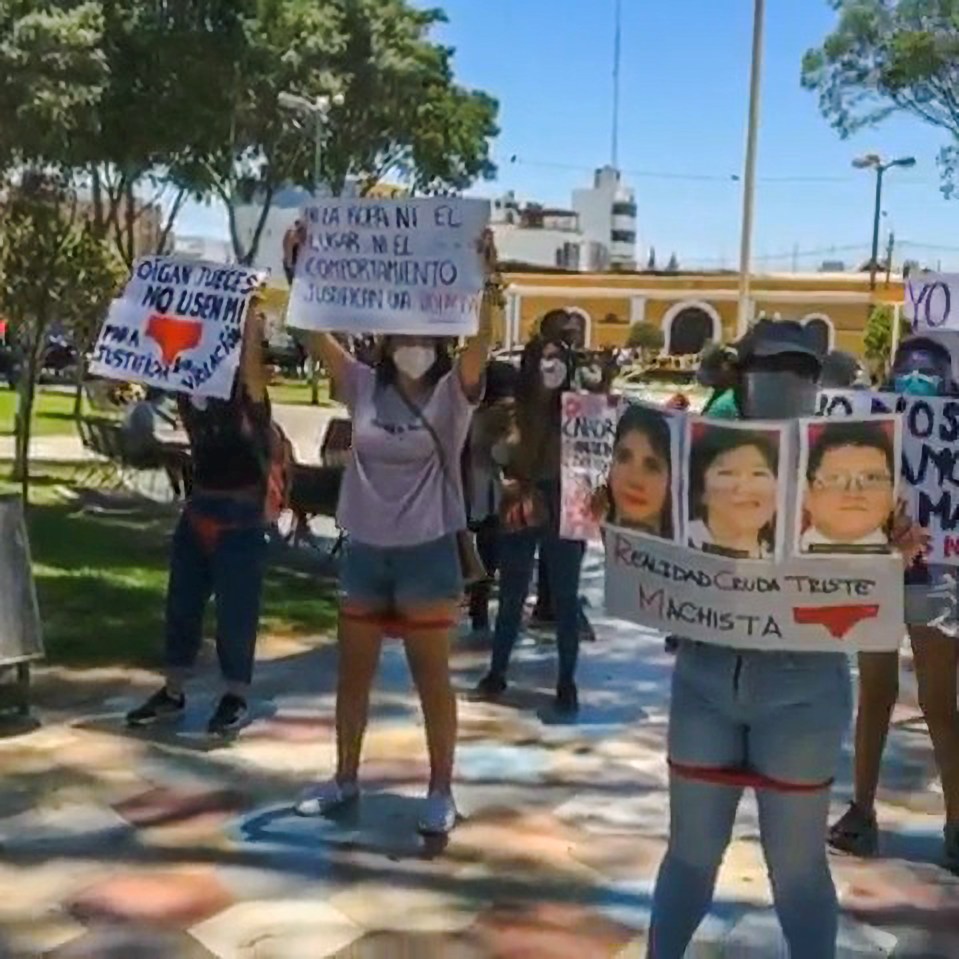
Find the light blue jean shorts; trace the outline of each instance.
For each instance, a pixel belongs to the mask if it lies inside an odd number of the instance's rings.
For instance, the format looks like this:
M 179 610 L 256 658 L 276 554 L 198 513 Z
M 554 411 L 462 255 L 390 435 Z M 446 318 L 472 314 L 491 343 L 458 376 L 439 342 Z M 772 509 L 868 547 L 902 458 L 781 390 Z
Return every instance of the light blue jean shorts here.
M 938 629 L 950 636 L 959 636 L 959 568 L 943 566 L 929 566 L 929 583 L 906 585 L 904 597 L 904 617 L 907 625 L 930 626 Z
M 408 547 L 379 547 L 347 539 L 340 569 L 340 592 L 342 598 L 379 610 L 399 610 L 447 601 L 458 601 L 463 594 L 464 588 L 456 536 L 451 534 L 435 540 Z
M 673 678 L 668 741 L 669 760 L 674 764 L 711 769 L 736 769 L 790 784 L 805 785 L 823 783 L 835 777 L 843 741 L 851 720 L 852 694 L 848 660 L 844 654 L 768 652 L 740 650 L 681 640 Z

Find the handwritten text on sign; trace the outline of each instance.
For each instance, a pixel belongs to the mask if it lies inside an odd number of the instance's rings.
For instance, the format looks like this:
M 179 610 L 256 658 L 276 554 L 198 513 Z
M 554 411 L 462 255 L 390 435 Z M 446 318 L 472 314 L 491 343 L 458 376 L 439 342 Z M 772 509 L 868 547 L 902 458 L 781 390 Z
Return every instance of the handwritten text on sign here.
M 564 538 L 579 540 L 599 540 L 599 526 L 592 514 L 592 497 L 595 491 L 606 482 L 612 459 L 613 444 L 621 405 L 625 401 L 621 396 L 587 393 L 565 393 L 562 400 L 561 441 L 561 522 L 560 535 Z
M 97 340 L 90 369 L 94 375 L 205 397 L 229 398 L 237 372 L 248 304 L 261 279 L 257 272 L 247 268 L 154 255 L 138 260 L 122 297 L 112 303 Z
M 904 314 L 914 333 L 927 332 L 938 330 L 959 330 L 959 275 L 952 274 L 921 273 L 910 276 L 906 284 Z
M 900 413 L 902 417 L 902 479 L 911 517 L 930 533 L 931 539 L 927 559 L 929 563 L 959 566 L 959 399 L 915 397 L 886 393 L 827 391 L 822 394 L 820 405 L 824 416 L 840 417 L 861 413 Z
M 300 252 L 289 304 L 288 325 L 296 328 L 359 333 L 438 335 L 468 335 L 476 332 L 481 298 L 485 280 L 479 244 L 490 217 L 487 201 L 445 198 L 412 200 L 333 200 L 308 208 L 304 215 L 307 234 L 306 248 Z
M 612 526 L 606 528 L 606 613 L 660 632 L 687 637 L 701 642 L 737 648 L 810 652 L 884 651 L 897 649 L 903 637 L 902 563 L 897 557 L 871 557 L 867 559 L 788 559 L 773 563 L 745 563 L 689 549 Z

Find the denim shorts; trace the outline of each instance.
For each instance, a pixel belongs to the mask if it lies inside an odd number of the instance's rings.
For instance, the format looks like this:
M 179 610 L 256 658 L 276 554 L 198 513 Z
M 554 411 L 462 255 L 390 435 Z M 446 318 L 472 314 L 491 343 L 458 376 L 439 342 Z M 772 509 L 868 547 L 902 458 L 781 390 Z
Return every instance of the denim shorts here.
M 929 583 L 916 584 L 906 583 L 904 598 L 904 617 L 907 625 L 928 626 L 934 627 L 951 636 L 959 636 L 959 583 L 957 576 L 959 569 L 943 566 L 929 566 Z
M 816 653 L 757 652 L 683 641 L 680 645 L 673 678 L 669 733 L 669 757 L 672 763 L 698 767 L 742 770 L 782 782 L 802 785 L 826 782 L 835 776 L 843 739 L 851 720 L 852 694 L 848 660 L 844 654 Z
M 340 570 L 340 590 L 342 598 L 379 609 L 395 610 L 447 601 L 458 601 L 463 595 L 464 587 L 456 535 L 450 534 L 439 539 L 409 547 L 379 547 L 347 539 Z

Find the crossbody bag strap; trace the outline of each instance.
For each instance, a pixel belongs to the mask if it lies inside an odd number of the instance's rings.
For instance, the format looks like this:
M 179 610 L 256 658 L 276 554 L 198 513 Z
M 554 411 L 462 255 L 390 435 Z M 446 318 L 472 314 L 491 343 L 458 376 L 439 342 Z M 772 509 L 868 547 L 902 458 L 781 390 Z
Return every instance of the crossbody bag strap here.
M 445 481 L 455 492 L 458 488 L 449 469 L 448 461 L 439 436 L 435 428 L 426 416 L 423 410 L 408 397 L 399 387 L 394 384 L 394 388 L 403 402 L 428 432 L 435 449 Z

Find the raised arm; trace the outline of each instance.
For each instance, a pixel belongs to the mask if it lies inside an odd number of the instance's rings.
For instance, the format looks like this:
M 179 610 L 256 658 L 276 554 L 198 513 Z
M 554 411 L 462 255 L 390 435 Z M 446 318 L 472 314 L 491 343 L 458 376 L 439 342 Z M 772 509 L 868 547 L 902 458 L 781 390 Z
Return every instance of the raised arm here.
M 264 360 L 263 341 L 265 333 L 265 316 L 253 300 L 248 309 L 248 314 L 244 328 L 244 340 L 240 363 L 239 376 L 249 398 L 255 403 L 262 403 L 266 399 L 268 378 Z
M 481 248 L 484 264 L 486 280 L 480 310 L 478 330 L 468 341 L 458 360 L 458 370 L 462 386 L 466 395 L 472 399 L 478 399 L 487 363 L 492 336 L 492 324 L 493 310 L 502 304 L 502 282 L 497 270 L 497 256 L 492 232 L 487 229 L 481 241 Z

